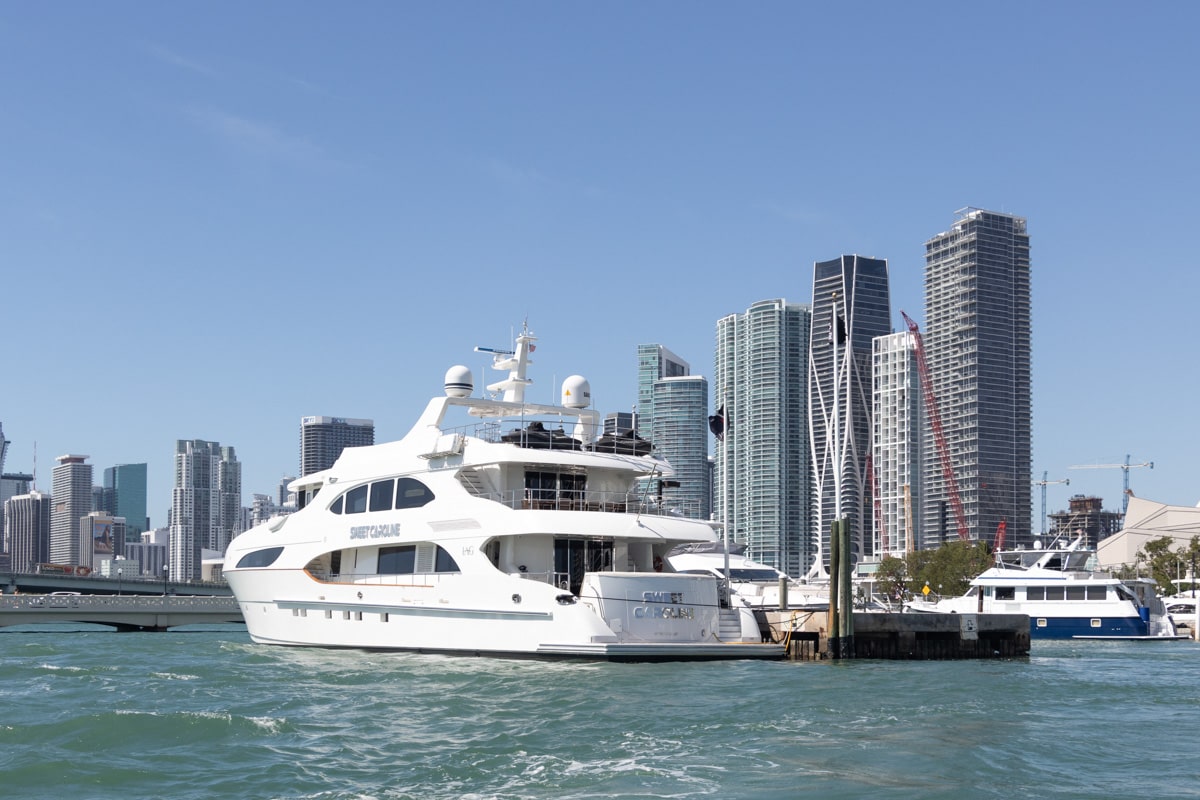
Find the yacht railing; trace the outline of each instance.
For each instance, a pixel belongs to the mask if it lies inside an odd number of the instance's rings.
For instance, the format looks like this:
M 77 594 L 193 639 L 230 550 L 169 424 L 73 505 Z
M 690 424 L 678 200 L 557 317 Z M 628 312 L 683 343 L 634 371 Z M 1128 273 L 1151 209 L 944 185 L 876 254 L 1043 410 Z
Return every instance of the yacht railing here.
M 560 490 L 556 492 L 549 490 L 527 489 L 504 492 L 482 492 L 476 496 L 494 501 L 514 510 L 539 510 L 584 511 L 698 518 L 701 509 L 698 501 L 676 501 L 665 500 L 661 503 L 655 498 L 646 498 L 636 492 L 617 492 Z

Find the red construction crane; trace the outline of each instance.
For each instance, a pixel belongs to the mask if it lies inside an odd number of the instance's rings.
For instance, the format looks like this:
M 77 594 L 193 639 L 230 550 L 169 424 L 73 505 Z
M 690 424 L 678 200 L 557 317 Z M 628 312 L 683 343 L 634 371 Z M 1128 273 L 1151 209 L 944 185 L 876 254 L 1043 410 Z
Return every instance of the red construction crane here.
M 1006 518 L 1002 518 L 997 528 L 993 546 L 993 552 L 998 553 L 1004 546 L 1007 522 Z
M 964 541 L 969 539 L 969 533 L 949 451 L 944 437 L 938 404 L 929 373 L 922 338 L 916 323 L 901 311 L 903 317 L 913 338 L 924 401 L 938 451 L 949 498 L 954 514 L 959 538 Z

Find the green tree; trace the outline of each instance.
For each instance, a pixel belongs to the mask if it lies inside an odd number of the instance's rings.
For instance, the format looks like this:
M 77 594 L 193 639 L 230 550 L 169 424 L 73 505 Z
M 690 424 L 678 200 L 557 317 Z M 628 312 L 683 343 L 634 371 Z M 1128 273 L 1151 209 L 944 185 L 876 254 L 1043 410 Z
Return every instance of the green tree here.
M 1200 564 L 1200 536 L 1193 536 L 1188 545 L 1173 551 L 1171 547 L 1177 542 L 1172 536 L 1164 536 L 1147 541 L 1137 553 L 1138 565 L 1145 564 L 1150 576 L 1157 582 L 1159 593 L 1165 595 L 1173 594 L 1182 589 L 1191 588 L 1189 583 L 1176 584 L 1175 580 L 1186 576 L 1192 568 L 1193 564 Z
M 993 564 L 994 558 L 987 544 L 981 541 L 955 541 L 944 544 L 935 550 L 915 551 L 906 555 L 906 562 L 909 590 L 915 594 L 920 594 L 927 583 L 933 592 L 946 596 L 962 595 L 967 589 L 971 580 Z
M 906 573 L 906 565 L 904 560 L 889 555 L 882 558 L 875 574 L 877 589 L 881 594 L 892 600 L 898 600 L 902 598 L 906 589 L 905 577 Z

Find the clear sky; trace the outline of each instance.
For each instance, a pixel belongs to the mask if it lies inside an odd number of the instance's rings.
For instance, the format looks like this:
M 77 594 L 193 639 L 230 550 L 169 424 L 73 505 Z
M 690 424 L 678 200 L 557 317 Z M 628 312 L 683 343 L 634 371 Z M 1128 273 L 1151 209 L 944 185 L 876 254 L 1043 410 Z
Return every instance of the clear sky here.
M 923 244 L 968 205 L 1027 217 L 1033 250 L 1034 478 L 1071 479 L 1047 488 L 1051 512 L 1079 492 L 1119 509 L 1123 471 L 1071 465 L 1154 461 L 1129 473 L 1137 496 L 1179 505 L 1197 504 L 1197 271 L 1200 4 L 1081 2 L 754 2 L 145 3 L 112 2 L 0 3 L 0 309 L 5 355 L 0 378 L 0 421 L 11 444 L 7 470 L 37 470 L 46 491 L 56 455 L 89 454 L 97 476 L 113 463 L 148 462 L 151 523 L 167 523 L 175 439 L 202 438 L 237 448 L 246 495 L 269 492 L 298 465 L 299 418 L 309 414 L 374 418 L 379 441 L 403 436 L 453 363 L 483 369 L 474 345 L 505 346 L 524 319 L 539 338 L 531 399 L 550 402 L 566 375 L 586 375 L 601 411 L 629 410 L 636 401 L 636 345 L 660 342 L 710 376 L 716 320 L 765 298 L 811 301 L 812 263 L 849 252 L 889 259 L 893 308 L 923 321 Z

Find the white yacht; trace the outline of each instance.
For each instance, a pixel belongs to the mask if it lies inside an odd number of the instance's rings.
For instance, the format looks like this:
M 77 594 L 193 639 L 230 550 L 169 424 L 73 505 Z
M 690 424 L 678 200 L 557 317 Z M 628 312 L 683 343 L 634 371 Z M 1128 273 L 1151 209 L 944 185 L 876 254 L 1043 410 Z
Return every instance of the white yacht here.
M 997 554 L 996 564 L 973 579 L 967 592 L 959 597 L 910 601 L 907 610 L 949 613 L 994 613 L 1027 614 L 1030 618 L 1031 637 L 1037 639 L 1181 639 L 1155 590 L 1155 581 L 1144 578 L 1122 580 L 1110 574 L 1091 570 L 1089 565 L 1096 551 L 1084 547 L 1078 537 L 1068 544 L 1041 548 L 1002 551 Z
M 673 474 L 668 464 L 650 454 L 648 443 L 634 436 L 600 436 L 600 414 L 591 408 L 588 381 L 574 375 L 562 383 L 562 405 L 540 405 L 524 401 L 535 338 L 526 328 L 510 351 L 481 348 L 508 377 L 488 386 L 488 397 L 476 398 L 470 369 L 459 365 L 446 372 L 445 396 L 433 398 L 408 434 L 397 442 L 345 449 L 332 468 L 297 479 L 291 485 L 302 505 L 298 513 L 273 519 L 236 537 L 225 555 L 225 575 L 241 607 L 250 636 L 258 643 L 524 657 L 556 657 L 627 661 L 651 661 L 783 657 L 782 645 L 765 644 L 751 610 L 728 603 L 728 589 L 712 576 L 675 573 L 664 559 L 672 548 L 683 542 L 715 541 L 714 529 L 704 521 L 661 513 L 648 488 Z M 453 414 L 473 422 L 453 425 Z
M 733 543 L 728 545 L 728 559 L 724 543 L 699 542 L 678 545 L 668 555 L 668 562 L 675 571 L 684 573 L 710 575 L 724 581 L 726 568 L 733 602 L 758 610 L 775 610 L 780 608 L 782 599 L 788 609 L 823 610 L 828 608 L 828 585 L 818 586 L 798 582 L 774 567 L 753 560 L 745 555 L 745 545 Z M 781 596 L 780 586 L 787 586 Z

